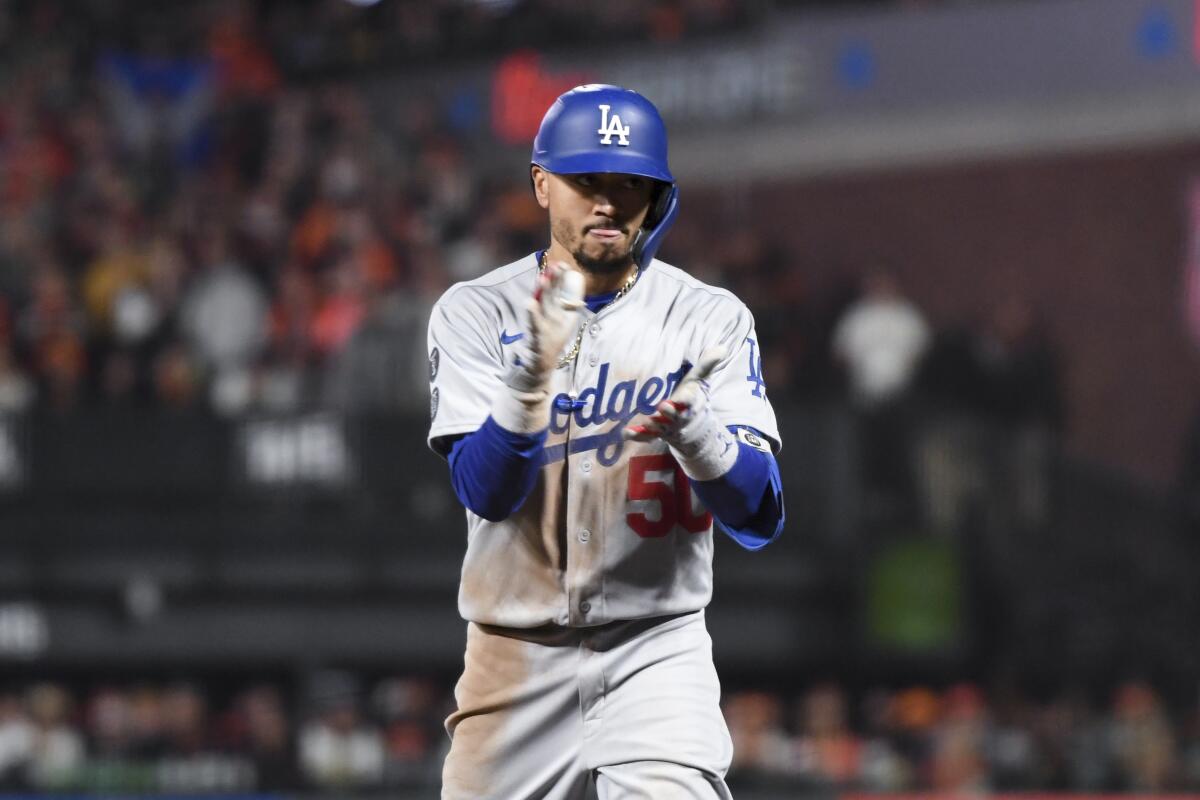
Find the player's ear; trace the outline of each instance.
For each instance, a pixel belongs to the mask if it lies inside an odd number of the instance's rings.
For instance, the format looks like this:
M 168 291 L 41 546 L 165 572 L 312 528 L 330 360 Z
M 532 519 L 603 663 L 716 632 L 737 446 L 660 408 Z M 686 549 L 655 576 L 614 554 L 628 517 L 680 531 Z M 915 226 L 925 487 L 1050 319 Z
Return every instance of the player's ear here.
M 540 167 L 536 165 L 531 165 L 531 180 L 536 200 L 543 209 L 548 209 L 549 205 L 549 178 L 550 174 Z

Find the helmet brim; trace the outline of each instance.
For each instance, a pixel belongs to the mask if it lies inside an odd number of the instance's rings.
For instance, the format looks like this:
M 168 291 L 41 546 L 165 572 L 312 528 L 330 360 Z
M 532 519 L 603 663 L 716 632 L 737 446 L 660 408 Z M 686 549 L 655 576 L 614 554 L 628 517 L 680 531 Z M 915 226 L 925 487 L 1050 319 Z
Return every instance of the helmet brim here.
M 635 175 L 670 184 L 676 183 L 673 175 L 654 159 L 635 153 L 626 153 L 617 148 L 612 151 L 599 154 L 593 152 L 559 155 L 552 158 L 535 158 L 532 163 L 552 173 L 559 174 L 610 173 Z

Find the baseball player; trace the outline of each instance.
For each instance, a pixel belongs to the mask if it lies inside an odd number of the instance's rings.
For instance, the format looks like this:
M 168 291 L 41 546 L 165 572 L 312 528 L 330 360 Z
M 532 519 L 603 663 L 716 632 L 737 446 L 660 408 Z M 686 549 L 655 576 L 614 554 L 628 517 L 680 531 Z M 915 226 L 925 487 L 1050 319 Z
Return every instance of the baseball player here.
M 549 213 L 550 247 L 448 290 L 433 309 L 429 330 L 432 449 L 448 458 L 454 490 L 466 508 L 468 540 L 459 593 L 459 611 L 468 622 L 464 671 L 455 689 L 457 709 L 446 721 L 452 744 L 443 769 L 443 798 L 582 798 L 594 787 L 600 798 L 729 798 L 724 778 L 732 755 L 703 613 L 712 593 L 713 517 L 740 545 L 755 551 L 778 536 L 785 520 L 781 484 L 774 456 L 782 445 L 763 381 L 759 345 L 751 315 L 739 299 L 652 257 L 678 212 L 678 190 L 668 166 L 666 129 L 654 105 L 633 90 L 589 84 L 564 93 L 549 109 L 535 139 L 530 173 L 536 200 Z

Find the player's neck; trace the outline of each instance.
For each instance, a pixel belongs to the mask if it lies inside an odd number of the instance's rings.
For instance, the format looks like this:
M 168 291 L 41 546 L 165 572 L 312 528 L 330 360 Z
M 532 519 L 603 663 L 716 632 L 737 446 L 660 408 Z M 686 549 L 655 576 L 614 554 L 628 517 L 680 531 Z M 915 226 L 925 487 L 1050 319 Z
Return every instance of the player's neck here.
M 622 288 L 637 267 L 631 262 L 626 268 L 607 273 L 594 272 L 579 266 L 571 254 L 564 249 L 559 247 L 555 241 L 545 256 L 547 263 L 555 261 L 564 261 L 580 270 L 585 275 L 585 296 L 592 297 L 615 292 Z
M 617 292 L 625 285 L 636 268 L 632 263 L 626 269 L 611 273 L 595 274 L 584 269 L 585 281 L 585 297 L 594 297 Z

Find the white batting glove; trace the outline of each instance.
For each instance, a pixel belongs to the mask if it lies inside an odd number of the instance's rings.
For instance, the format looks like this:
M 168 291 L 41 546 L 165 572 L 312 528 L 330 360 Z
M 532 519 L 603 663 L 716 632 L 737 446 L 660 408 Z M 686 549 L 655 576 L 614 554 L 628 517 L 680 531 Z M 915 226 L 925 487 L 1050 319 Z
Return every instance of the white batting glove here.
M 567 345 L 578 332 L 579 313 L 584 304 L 583 298 L 585 281 L 582 272 L 559 260 L 548 265 L 539 276 L 534 292 L 527 306 L 528 323 L 524 346 L 518 352 L 518 358 L 505 380 L 512 392 L 502 392 L 496 397 L 492 410 L 492 418 L 505 429 L 519 433 L 536 433 L 549 425 L 549 401 L 548 380 Z
M 717 346 L 707 348 L 667 399 L 659 403 L 654 414 L 643 423 L 626 427 L 623 433 L 626 439 L 643 442 L 660 439 L 666 442 L 679 465 L 690 478 L 700 481 L 714 480 L 730 470 L 737 458 L 738 450 L 735 438 L 716 417 L 710 406 L 706 380 L 726 354 L 725 348 Z
M 566 346 L 578 332 L 580 310 L 584 305 L 584 292 L 585 280 L 582 272 L 561 261 L 549 264 L 540 275 L 533 296 L 527 305 L 529 317 L 529 329 L 527 339 L 527 355 L 531 363 L 526 367 L 531 374 L 543 379 L 554 370 Z

